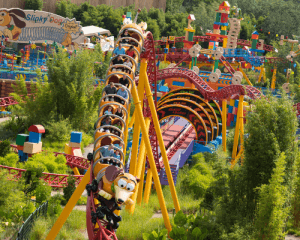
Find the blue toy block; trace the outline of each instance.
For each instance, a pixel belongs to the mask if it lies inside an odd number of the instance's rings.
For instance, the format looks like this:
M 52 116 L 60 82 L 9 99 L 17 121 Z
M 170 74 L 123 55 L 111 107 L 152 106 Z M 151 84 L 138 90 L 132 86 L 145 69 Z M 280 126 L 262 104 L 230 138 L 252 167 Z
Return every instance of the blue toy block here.
M 233 127 L 234 126 L 234 122 L 232 120 L 230 123 L 230 127 Z
M 234 115 L 234 122 L 236 122 L 237 116 L 238 115 Z
M 167 54 L 168 52 L 168 48 L 164 48 L 164 53 Z
M 26 153 L 24 153 L 23 156 L 20 156 L 19 159 L 20 162 L 24 162 L 28 160 L 28 154 Z
M 234 107 L 238 108 L 239 100 L 236 100 L 234 104 Z
M 21 157 L 25 154 L 24 153 L 22 150 L 18 150 L 18 154 L 20 158 Z
M 228 113 L 232 113 L 233 111 L 233 106 L 228 106 Z
M 37 143 L 41 142 L 41 135 L 42 135 L 41 133 L 29 132 L 29 142 L 33 143 Z
M 71 132 L 71 142 L 77 143 L 81 143 L 82 139 L 82 132 Z

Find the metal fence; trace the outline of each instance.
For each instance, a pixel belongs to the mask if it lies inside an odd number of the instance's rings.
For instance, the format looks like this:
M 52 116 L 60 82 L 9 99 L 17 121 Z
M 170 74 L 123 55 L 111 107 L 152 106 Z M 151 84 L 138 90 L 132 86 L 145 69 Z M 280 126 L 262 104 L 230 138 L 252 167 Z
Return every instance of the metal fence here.
M 48 201 L 44 203 L 29 216 L 23 224 L 20 229 L 18 233 L 17 238 L 16 240 L 25 240 L 29 239 L 29 236 L 34 223 L 37 218 L 41 216 L 41 215 L 46 216 L 48 208 Z

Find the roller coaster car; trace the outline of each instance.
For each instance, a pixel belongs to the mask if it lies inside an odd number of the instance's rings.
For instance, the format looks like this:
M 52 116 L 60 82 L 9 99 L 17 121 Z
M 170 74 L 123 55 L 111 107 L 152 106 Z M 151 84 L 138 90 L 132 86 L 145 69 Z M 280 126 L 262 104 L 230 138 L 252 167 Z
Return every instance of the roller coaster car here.
M 107 85 L 111 82 L 115 83 L 115 85 L 116 85 L 120 84 L 121 85 L 119 82 L 123 75 L 124 74 L 112 74 L 108 76 L 106 81 L 106 85 Z M 132 83 L 132 79 L 128 79 L 127 74 L 126 76 L 128 80 L 128 87 L 127 87 L 131 92 L 133 81 Z
M 124 37 L 121 39 L 127 39 L 129 40 L 129 44 L 127 45 L 132 45 L 136 47 L 139 52 L 141 52 L 142 48 L 140 47 L 143 46 L 144 37 L 146 37 L 141 34 L 142 33 L 144 32 L 142 28 L 136 24 L 132 23 L 133 24 L 128 24 L 123 26 L 121 29 L 117 38 L 117 44 L 121 38 L 121 35 L 123 35 L 124 31 L 127 30 L 129 34 L 130 37 Z
M 103 115 L 106 110 L 107 110 L 106 106 L 110 106 L 113 107 L 114 111 L 117 107 L 121 107 L 122 109 L 126 108 L 124 109 L 128 108 L 129 104 L 129 97 L 126 99 L 116 94 L 109 94 L 107 95 L 103 94 L 103 96 L 100 100 L 99 106 L 100 108 L 98 114 L 99 112 L 99 116 Z M 127 91 L 128 95 L 129 96 L 130 96 L 129 91 L 125 86 L 125 90 Z M 114 101 L 110 101 L 110 98 L 114 97 Z M 123 104 L 119 102 L 124 101 L 124 104 Z M 105 110 L 103 110 L 104 108 L 105 105 Z M 116 89 L 119 90 L 119 88 Z M 109 101 L 106 101 L 107 100 Z

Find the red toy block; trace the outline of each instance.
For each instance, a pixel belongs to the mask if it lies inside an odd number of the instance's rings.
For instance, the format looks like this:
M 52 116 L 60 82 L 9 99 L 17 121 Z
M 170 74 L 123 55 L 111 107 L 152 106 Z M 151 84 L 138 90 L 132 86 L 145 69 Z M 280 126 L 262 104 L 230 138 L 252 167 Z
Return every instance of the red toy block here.
M 220 29 L 220 25 L 214 24 L 213 27 L 213 29 L 218 29 L 216 30 Z
M 219 22 L 223 23 L 227 23 L 228 19 L 228 14 L 224 13 L 221 13 L 221 21 Z
M 33 126 L 29 127 L 28 131 L 30 132 L 41 133 L 45 133 L 45 128 L 41 125 L 31 125 Z

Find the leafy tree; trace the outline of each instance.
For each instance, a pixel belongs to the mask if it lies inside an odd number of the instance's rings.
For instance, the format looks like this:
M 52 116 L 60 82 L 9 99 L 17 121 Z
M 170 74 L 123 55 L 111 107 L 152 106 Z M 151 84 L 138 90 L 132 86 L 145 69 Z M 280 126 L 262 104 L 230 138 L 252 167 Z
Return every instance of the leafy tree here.
M 69 19 L 73 18 L 73 13 L 72 8 L 73 4 L 68 0 L 61 0 L 56 2 L 56 14 L 61 16 L 71 18 Z
M 40 10 L 41 11 L 43 7 L 43 2 L 44 4 L 43 0 L 27 0 L 25 1 L 25 5 L 24 9 L 36 10 Z
M 101 86 L 95 89 L 93 73 L 94 63 L 98 58 L 102 58 L 102 54 L 100 46 L 96 45 L 95 49 L 92 53 L 87 51 L 77 51 L 76 55 L 70 57 L 63 49 L 59 49 L 57 53 L 54 53 L 54 61 L 47 61 L 49 79 L 49 83 L 46 77 L 43 82 L 39 72 L 37 82 L 31 86 L 31 92 L 35 95 L 27 96 L 24 78 L 17 82 L 16 93 L 11 94 L 21 103 L 14 107 L 14 113 L 20 115 L 27 116 L 27 125 L 38 123 L 45 125 L 53 120 L 58 121 L 61 119 L 68 119 L 74 129 L 88 130 L 92 128 L 96 118 L 96 114 L 97 105 L 101 97 Z M 22 95 L 25 96 L 24 101 Z
M 264 184 L 260 186 L 259 199 L 257 206 L 258 208 L 256 213 L 255 226 L 256 231 L 255 235 L 255 239 L 279 239 L 284 237 L 283 230 L 285 225 L 285 221 L 288 215 L 288 209 L 284 205 L 286 201 L 285 197 L 286 195 L 287 187 L 283 185 L 284 181 L 285 169 L 285 157 L 282 153 L 276 162 L 276 166 L 272 175 L 270 179 L 270 183 L 268 185 Z
M 49 79 L 51 79 L 51 93 L 54 100 L 55 117 L 56 121 L 61 115 L 64 119 L 69 118 L 73 128 L 86 130 L 90 128 L 96 114 L 94 114 L 101 96 L 99 87 L 95 91 L 94 88 L 93 68 L 96 57 L 99 53 L 96 48 L 93 54 L 84 50 L 77 53 L 75 57 L 69 58 L 65 52 L 61 50 L 57 53 L 54 54 L 54 60 L 51 62 L 48 61 L 48 69 Z
M 255 101 L 255 110 L 247 115 L 246 131 L 249 133 L 249 137 L 245 141 L 244 177 L 246 185 L 245 185 L 248 214 L 252 215 L 256 206 L 255 201 L 258 197 L 257 193 L 255 189 L 263 184 L 268 184 L 275 167 L 275 160 L 279 157 L 282 152 L 286 153 L 286 175 L 285 184 L 290 186 L 291 182 L 290 176 L 294 177 L 295 155 L 293 154 L 294 146 L 294 140 L 297 124 L 297 120 L 291 101 L 284 96 L 280 99 L 276 99 L 268 95 L 268 99 L 263 99 Z

